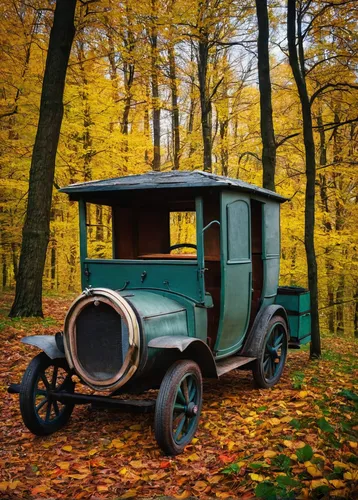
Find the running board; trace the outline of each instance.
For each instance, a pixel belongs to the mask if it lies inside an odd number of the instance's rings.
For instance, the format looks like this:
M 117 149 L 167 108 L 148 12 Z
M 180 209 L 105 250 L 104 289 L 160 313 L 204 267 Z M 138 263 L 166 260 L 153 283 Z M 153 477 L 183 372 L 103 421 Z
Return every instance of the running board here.
M 254 357 L 247 357 L 233 356 L 235 357 L 230 357 L 225 359 L 221 361 L 216 362 L 217 372 L 217 373 L 219 377 L 224 374 L 233 370 L 239 367 L 247 364 L 257 359 Z

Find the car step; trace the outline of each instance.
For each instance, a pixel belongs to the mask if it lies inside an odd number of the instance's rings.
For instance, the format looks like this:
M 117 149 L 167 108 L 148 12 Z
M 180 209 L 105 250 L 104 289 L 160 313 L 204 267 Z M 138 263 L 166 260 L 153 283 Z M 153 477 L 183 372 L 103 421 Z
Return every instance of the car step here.
M 231 357 L 223 360 L 221 361 L 217 361 L 216 364 L 217 369 L 217 373 L 219 377 L 226 373 L 231 371 L 239 367 L 247 364 L 255 360 L 256 359 L 255 357 L 251 357 L 235 356 L 236 357 Z

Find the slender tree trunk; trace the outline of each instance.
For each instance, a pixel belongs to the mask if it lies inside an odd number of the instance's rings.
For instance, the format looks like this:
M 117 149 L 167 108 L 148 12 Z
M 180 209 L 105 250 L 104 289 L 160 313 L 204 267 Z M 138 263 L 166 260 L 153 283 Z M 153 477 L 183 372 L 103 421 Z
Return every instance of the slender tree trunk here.
M 157 7 L 157 0 L 152 0 L 152 22 L 150 39 L 151 43 L 151 76 L 152 96 L 153 118 L 153 140 L 154 144 L 153 155 L 153 160 L 152 167 L 154 171 L 160 171 L 161 158 L 160 155 L 160 114 L 161 114 L 159 98 L 158 63 L 158 36 L 155 15 Z
M 355 297 L 354 316 L 354 335 L 357 339 L 358 337 L 358 284 L 355 289 Z
M 149 142 L 150 131 L 149 116 L 149 109 L 148 109 L 150 98 L 150 94 L 149 85 L 150 84 L 146 85 L 146 103 L 144 111 L 144 135 L 147 141 Z M 145 149 L 144 156 L 145 163 L 149 164 L 149 154 L 148 149 Z
M 7 284 L 7 269 L 6 254 L 4 253 L 2 253 L 2 288 L 5 289 Z
M 169 72 L 171 92 L 172 116 L 172 133 L 173 155 L 173 170 L 179 170 L 180 150 L 180 142 L 179 119 L 178 94 L 176 74 L 176 68 L 174 48 L 172 41 L 171 43 L 170 41 L 168 50 L 169 68 Z
M 126 11 L 127 29 L 124 38 L 124 44 L 126 51 L 124 58 L 123 67 L 124 81 L 125 97 L 124 108 L 121 126 L 121 133 L 128 136 L 129 130 L 129 115 L 131 107 L 132 97 L 132 87 L 134 79 L 135 70 L 134 57 L 135 40 L 134 35 L 131 29 L 131 20 L 132 18 L 131 9 L 127 0 L 125 5 Z
M 330 255 L 330 247 L 325 247 L 326 260 L 325 264 L 326 270 L 327 284 L 328 326 L 329 332 L 334 333 L 334 329 L 335 321 L 334 322 L 335 297 L 333 283 L 333 271 L 334 269 Z M 332 225 L 329 216 L 328 196 L 327 189 L 327 181 L 325 173 L 319 173 L 319 188 L 321 204 L 324 215 L 323 224 L 325 232 L 329 233 L 332 229 Z M 327 163 L 327 147 L 321 109 L 320 108 L 317 117 L 317 123 L 320 140 L 319 147 L 319 165 L 323 168 Z M 330 240 L 328 238 L 328 246 Z
M 318 307 L 318 285 L 317 266 L 314 242 L 315 216 L 315 180 L 316 176 L 315 147 L 313 135 L 312 119 L 310 102 L 306 86 L 303 53 L 303 42 L 301 34 L 301 16 L 298 17 L 298 47 L 300 54 L 300 62 L 298 58 L 296 44 L 296 0 L 288 0 L 287 27 L 287 33 L 289 53 L 289 61 L 297 87 L 301 104 L 303 123 L 303 131 L 305 151 L 306 173 L 305 216 L 305 238 L 304 236 L 308 273 L 308 280 L 311 299 L 311 348 L 310 352 L 311 358 L 318 358 L 321 354 L 321 350 Z
M 82 82 L 82 87 L 80 94 L 82 98 L 83 112 L 83 124 L 84 130 L 82 138 L 82 141 L 84 153 L 84 180 L 88 181 L 92 180 L 92 172 L 91 168 L 92 156 L 92 144 L 91 127 L 92 123 L 91 118 L 91 113 L 88 95 L 88 82 L 85 70 L 84 63 L 85 56 L 84 49 L 84 44 L 81 40 L 78 44 L 78 49 L 79 65 Z
M 212 170 L 212 109 L 208 86 L 207 77 L 209 54 L 208 34 L 203 33 L 201 39 L 198 44 L 198 73 L 200 97 L 201 109 L 201 119 L 203 143 L 203 167 L 204 171 L 211 172 Z
M 275 191 L 276 147 L 273 120 L 270 73 L 269 50 L 269 26 L 267 0 L 256 0 L 256 9 L 258 24 L 258 67 L 260 100 L 260 121 L 261 135 L 263 146 L 262 153 L 263 175 L 263 187 Z
M 50 214 L 56 154 L 63 114 L 63 95 L 69 56 L 75 31 L 74 18 L 76 0 L 57 0 L 52 29 L 51 30 L 41 97 L 39 122 L 33 152 L 30 172 L 28 202 L 26 218 L 23 230 L 23 236 L 20 260 L 16 286 L 15 300 L 9 316 L 43 316 L 42 307 L 42 280 L 49 237 L 49 230 Z
M 51 289 L 54 289 L 56 284 L 55 282 L 56 276 L 56 249 L 55 242 L 54 242 L 51 247 L 51 274 L 50 272 L 51 280 Z
M 189 148 L 188 157 L 190 158 L 194 152 L 194 149 L 192 141 L 192 134 L 194 127 L 194 118 L 195 114 L 196 102 L 194 94 L 195 90 L 195 75 L 193 72 L 190 76 L 190 104 L 189 108 L 188 127 L 187 129 L 189 141 Z M 193 43 L 191 40 L 191 62 L 195 61 L 194 60 L 194 54 Z
M 343 262 L 345 261 L 346 257 L 344 249 L 342 250 L 341 261 L 343 265 L 343 269 L 341 269 L 336 293 L 336 316 L 337 334 L 344 334 L 344 306 L 345 287 L 344 266 Z M 341 173 L 334 173 L 333 176 L 335 191 L 335 203 L 336 219 L 335 228 L 338 233 L 344 229 L 345 214 L 344 208 L 341 202 L 341 195 L 343 188 Z M 335 128 L 333 135 L 334 164 L 340 165 L 342 161 L 342 150 L 343 146 L 342 141 L 342 136 L 340 128 Z M 339 124 L 340 118 L 337 110 L 335 113 L 335 122 Z

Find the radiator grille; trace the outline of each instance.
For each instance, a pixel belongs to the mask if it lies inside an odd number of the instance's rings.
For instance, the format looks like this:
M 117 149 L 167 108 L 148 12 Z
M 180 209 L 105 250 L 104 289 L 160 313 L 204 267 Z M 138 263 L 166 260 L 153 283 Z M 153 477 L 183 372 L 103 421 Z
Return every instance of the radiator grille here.
M 110 306 L 102 302 L 97 302 L 97 305 L 91 303 L 82 310 L 76 320 L 76 339 L 78 360 L 84 369 L 90 376 L 99 381 L 103 381 L 112 378 L 118 373 L 122 366 L 128 347 L 128 330 L 120 315 Z

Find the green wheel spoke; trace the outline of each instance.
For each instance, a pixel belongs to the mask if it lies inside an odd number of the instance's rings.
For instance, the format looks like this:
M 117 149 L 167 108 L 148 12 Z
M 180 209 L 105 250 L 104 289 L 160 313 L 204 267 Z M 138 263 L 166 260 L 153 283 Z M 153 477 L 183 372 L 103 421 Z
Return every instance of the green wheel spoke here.
M 175 403 L 174 406 L 174 411 L 178 411 L 183 412 L 185 409 L 185 405 L 179 403 Z
M 52 377 L 51 384 L 51 386 L 54 390 L 56 386 L 57 377 L 58 373 L 58 367 L 56 366 L 54 366 Z
M 267 366 L 270 360 L 270 357 L 266 357 L 268 358 L 264 361 L 263 366 L 266 373 Z
M 178 388 L 177 397 L 177 401 L 178 399 L 180 400 L 182 404 L 186 404 L 186 401 L 183 393 L 180 386 Z
M 182 383 L 183 392 L 185 399 L 186 404 L 189 404 L 190 400 L 189 399 L 188 382 L 188 380 L 189 379 L 185 378 Z
M 47 396 L 48 392 L 47 391 L 43 389 L 38 389 L 37 387 L 36 391 L 36 395 L 38 395 Z
M 193 379 L 190 377 L 188 380 L 187 386 L 188 384 L 188 388 L 189 402 L 190 400 L 190 395 L 193 385 Z
M 182 412 L 176 416 L 173 421 L 173 428 L 177 427 L 178 424 L 182 417 L 185 417 L 185 412 Z
M 276 338 L 274 342 L 274 347 L 276 347 L 276 349 L 278 345 L 282 345 L 283 334 L 280 334 L 279 337 Z
M 38 413 L 40 409 L 48 402 L 47 398 L 43 398 L 45 399 L 42 399 L 40 403 L 36 406 L 36 410 Z
M 266 352 L 271 355 L 273 353 L 274 349 L 271 345 L 267 344 L 266 345 Z
M 57 401 L 55 399 L 53 402 L 53 405 L 56 416 L 59 416 L 60 414 L 60 412 Z
M 45 418 L 45 422 L 48 423 L 50 421 L 51 413 L 52 402 L 50 401 L 48 401 L 48 404 Z
M 193 402 L 197 393 L 197 389 L 195 385 L 194 384 L 189 394 L 189 401 L 192 402 Z
M 46 377 L 45 373 L 41 373 L 40 376 L 40 377 L 44 384 L 47 390 L 50 391 L 51 389 L 51 387 Z
M 184 425 L 186 421 L 186 417 L 185 414 L 184 414 L 175 432 L 175 439 L 177 440 L 179 436 L 183 429 Z

